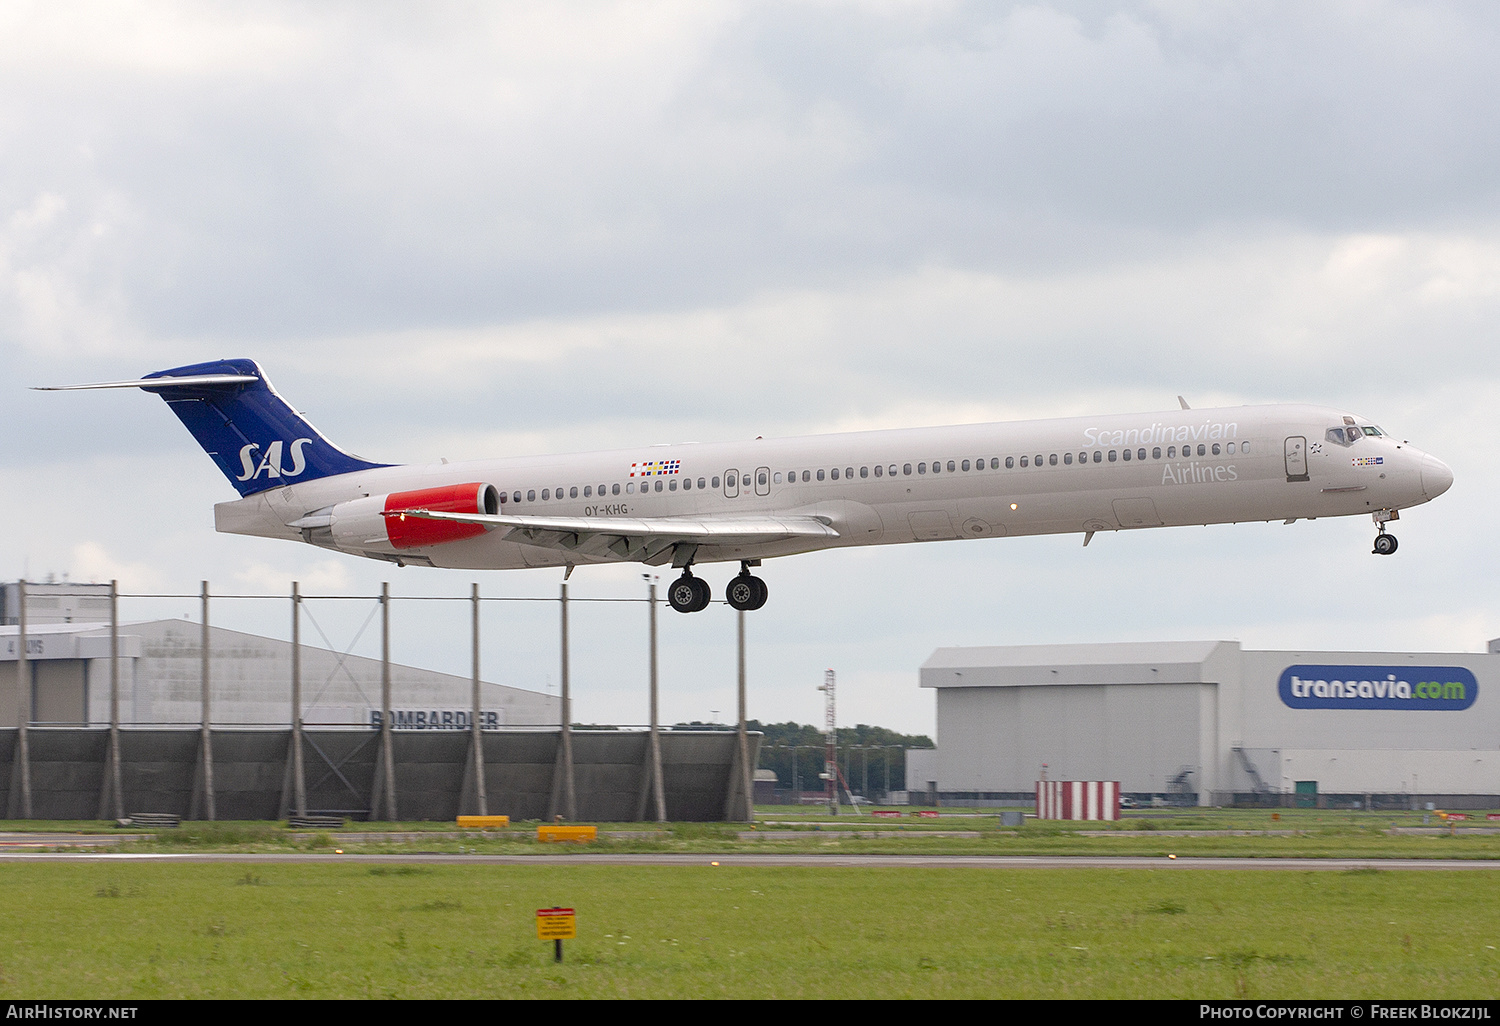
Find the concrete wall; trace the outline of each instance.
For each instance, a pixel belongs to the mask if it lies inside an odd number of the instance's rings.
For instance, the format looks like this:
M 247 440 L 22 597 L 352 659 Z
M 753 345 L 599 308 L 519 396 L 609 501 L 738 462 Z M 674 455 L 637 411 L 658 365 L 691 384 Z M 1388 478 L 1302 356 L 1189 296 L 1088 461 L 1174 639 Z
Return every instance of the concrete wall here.
M 289 731 L 215 729 L 212 736 L 216 814 L 219 820 L 273 820 L 285 817 L 290 804 Z M 29 730 L 33 816 L 42 819 L 101 819 L 108 735 L 104 730 L 46 728 Z M 162 812 L 190 818 L 200 778 L 198 730 L 121 730 L 122 778 L 126 812 Z M 470 737 L 464 732 L 393 732 L 398 819 L 448 821 L 464 811 Z M 578 819 L 628 822 L 638 817 L 649 735 L 645 732 L 575 731 L 572 736 Z M 733 732 L 661 732 L 664 787 L 669 820 L 723 821 L 738 740 Z M 363 818 L 376 804 L 378 730 L 305 731 L 307 810 Z M 483 735 L 488 811 L 518 819 L 540 819 L 549 814 L 560 735 L 555 731 L 503 731 Z M 19 783 L 16 767 L 17 730 L 0 730 L 0 786 L 8 796 L 10 818 L 19 815 Z M 752 733 L 750 757 L 754 766 L 762 734 Z

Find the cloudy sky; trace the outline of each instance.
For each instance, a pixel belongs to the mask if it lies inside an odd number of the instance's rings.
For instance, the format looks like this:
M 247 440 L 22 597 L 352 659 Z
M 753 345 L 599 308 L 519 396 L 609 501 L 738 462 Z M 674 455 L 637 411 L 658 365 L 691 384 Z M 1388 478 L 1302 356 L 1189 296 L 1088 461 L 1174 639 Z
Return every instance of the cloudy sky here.
M 333 440 L 372 459 L 410 461 L 1090 413 L 1297 400 L 1354 409 L 1449 462 L 1458 481 L 1447 495 L 1402 517 L 1398 555 L 1373 558 L 1369 520 L 1172 529 L 1101 536 L 1085 551 L 1076 536 L 945 543 L 818 554 L 767 563 L 770 604 L 751 618 L 752 716 L 817 722 L 823 668 L 840 671 L 840 720 L 930 732 L 934 707 L 915 670 L 937 645 L 1229 638 L 1257 648 L 1479 650 L 1500 632 L 1492 415 L 1500 406 L 1500 9 L 1491 3 L 713 3 L 133 3 L 0 5 L 0 578 L 111 579 L 134 591 L 284 593 L 294 578 L 307 590 L 465 595 L 473 575 L 391 567 L 300 546 L 214 534 L 211 505 L 235 495 L 160 401 L 139 392 L 42 394 L 24 386 L 117 378 L 219 357 L 252 357 Z M 603 602 L 574 611 L 577 717 L 637 723 L 645 716 L 644 608 Z M 663 711 L 669 719 L 727 718 L 734 702 L 733 614 L 717 607 L 696 617 L 663 613 Z M 494 603 L 486 613 L 486 676 L 537 689 L 556 687 L 556 604 Z M 397 658 L 466 673 L 464 610 L 414 602 L 397 607 Z M 639 598 L 640 567 L 580 569 L 575 597 Z M 486 574 L 485 595 L 555 597 L 559 571 Z M 286 634 L 281 604 L 222 601 L 224 625 Z M 315 614 L 336 648 L 349 645 L 370 607 L 325 603 Z M 183 615 L 190 602 L 139 600 L 126 615 Z

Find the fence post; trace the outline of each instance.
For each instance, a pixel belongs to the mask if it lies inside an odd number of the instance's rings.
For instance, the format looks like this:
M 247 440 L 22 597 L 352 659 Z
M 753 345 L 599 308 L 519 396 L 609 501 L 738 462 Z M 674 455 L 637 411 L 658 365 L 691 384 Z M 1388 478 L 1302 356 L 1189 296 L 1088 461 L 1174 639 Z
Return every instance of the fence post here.
M 473 771 L 475 779 L 478 815 L 488 815 L 481 716 L 480 659 L 480 599 L 478 583 L 473 581 L 471 591 L 472 649 L 472 702 L 471 725 L 473 754 Z
M 14 768 L 19 778 L 20 817 L 24 819 L 32 819 L 32 804 L 29 750 L 29 724 L 32 717 L 32 680 L 27 656 L 28 636 L 26 582 L 22 580 L 17 583 L 18 606 L 17 701 L 18 734 Z M 12 793 L 13 798 L 16 790 L 13 784 Z M 16 803 L 12 800 L 11 805 L 13 809 Z
M 303 744 L 303 710 L 301 692 L 300 608 L 302 601 L 299 582 L 293 581 L 291 588 L 291 609 L 292 619 L 291 642 L 292 738 L 292 754 L 294 805 L 296 815 L 303 817 L 307 816 L 306 799 L 306 786 Z
M 637 820 L 645 819 L 648 800 L 655 804 L 655 822 L 664 823 L 666 819 L 659 722 L 658 660 L 656 605 L 656 586 L 649 574 L 644 574 L 648 582 L 649 722 L 648 745 L 640 795 L 637 807 Z
M 392 711 L 390 657 L 390 599 L 388 582 L 383 582 L 380 599 L 382 614 L 382 646 L 381 665 L 382 699 L 381 752 L 383 764 L 385 817 L 387 821 L 394 822 L 397 818 L 392 733 Z
M 108 788 L 112 818 L 119 819 L 124 817 L 120 743 L 119 700 L 119 656 L 118 583 L 113 579 L 110 584 L 110 722 L 109 745 Z
M 576 818 L 576 800 L 571 739 L 571 724 L 569 665 L 568 602 L 567 582 L 563 581 L 560 592 L 560 635 L 561 717 L 559 745 L 554 772 L 550 817 L 561 815 L 570 822 Z
M 203 808 L 205 820 L 212 821 L 216 819 L 216 809 L 213 770 L 211 720 L 210 634 L 209 611 L 209 582 L 203 580 L 201 591 L 202 618 L 200 647 L 201 663 L 201 706 L 202 720 L 200 746 L 203 788 Z
M 744 801 L 741 815 L 737 816 L 742 822 L 753 822 L 753 770 L 749 758 L 747 727 L 746 643 L 745 626 L 745 610 L 736 610 L 737 624 L 737 661 L 738 717 L 737 737 L 740 774 L 738 785 Z

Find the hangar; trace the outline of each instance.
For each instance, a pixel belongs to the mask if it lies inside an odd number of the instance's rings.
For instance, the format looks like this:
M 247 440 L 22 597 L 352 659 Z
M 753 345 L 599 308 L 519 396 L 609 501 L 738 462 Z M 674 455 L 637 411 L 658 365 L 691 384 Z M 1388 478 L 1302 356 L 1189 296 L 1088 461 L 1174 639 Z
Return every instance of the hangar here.
M 1494 808 L 1500 805 L 1500 645 L 1498 639 L 1483 653 L 1257 651 L 1226 641 L 938 648 L 920 669 L 920 686 L 934 689 L 937 708 L 937 749 L 911 753 L 907 784 L 913 798 L 963 803 L 1032 799 L 1037 779 L 1118 780 L 1125 796 L 1202 805 L 1340 805 L 1370 807 Z

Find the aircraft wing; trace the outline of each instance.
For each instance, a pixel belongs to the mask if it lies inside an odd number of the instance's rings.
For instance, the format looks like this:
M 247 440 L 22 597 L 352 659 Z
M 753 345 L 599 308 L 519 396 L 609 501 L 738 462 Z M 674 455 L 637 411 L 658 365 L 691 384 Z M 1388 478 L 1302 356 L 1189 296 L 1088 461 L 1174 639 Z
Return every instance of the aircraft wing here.
M 492 530 L 504 530 L 506 540 L 594 556 L 655 564 L 668 562 L 676 545 L 741 545 L 804 538 L 833 539 L 840 535 L 826 520 L 813 516 L 660 518 L 520 516 L 441 512 L 419 509 L 386 511 L 386 517 L 410 517 L 480 525 Z

